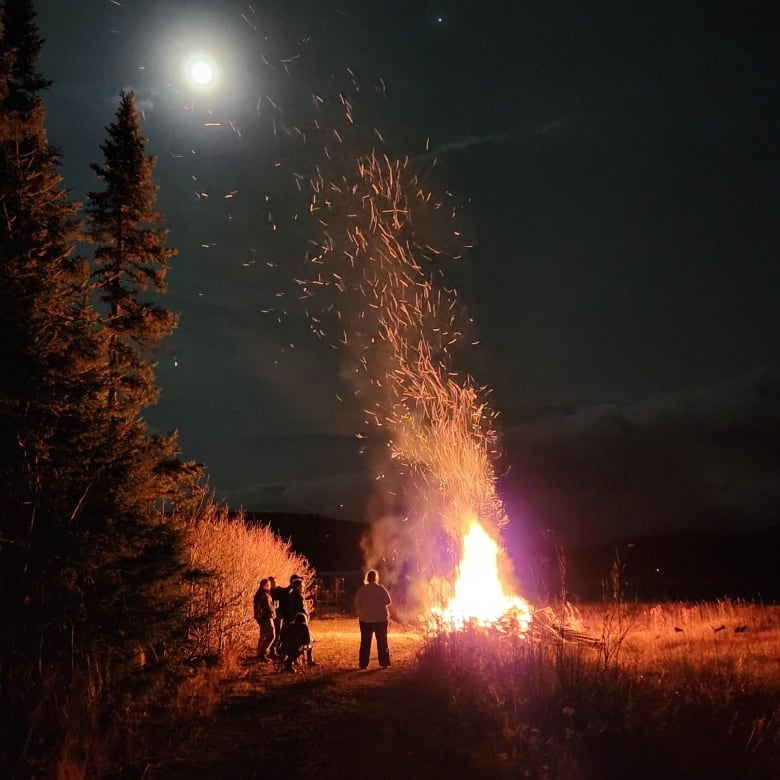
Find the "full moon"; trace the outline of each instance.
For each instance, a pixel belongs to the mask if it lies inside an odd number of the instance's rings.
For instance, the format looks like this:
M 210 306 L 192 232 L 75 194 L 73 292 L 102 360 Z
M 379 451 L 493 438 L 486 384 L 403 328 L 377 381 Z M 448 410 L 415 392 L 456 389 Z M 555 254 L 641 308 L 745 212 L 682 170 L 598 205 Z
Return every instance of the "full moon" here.
M 200 90 L 210 89 L 216 86 L 219 76 L 218 67 L 213 58 L 202 52 L 193 54 L 184 61 L 183 66 L 183 75 L 191 87 Z
M 206 86 L 210 84 L 214 77 L 214 71 L 212 66 L 206 59 L 197 59 L 190 65 L 190 77 L 195 84 L 201 86 Z

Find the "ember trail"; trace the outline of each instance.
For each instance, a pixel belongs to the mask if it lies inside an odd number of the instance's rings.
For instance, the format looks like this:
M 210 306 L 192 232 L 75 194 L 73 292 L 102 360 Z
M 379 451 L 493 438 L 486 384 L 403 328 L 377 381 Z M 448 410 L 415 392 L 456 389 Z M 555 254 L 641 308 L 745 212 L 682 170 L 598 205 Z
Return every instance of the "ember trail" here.
M 420 238 L 435 217 L 455 215 L 432 197 L 412 171 L 408 162 L 372 155 L 356 160 L 354 174 L 333 182 L 320 177 L 312 182 L 311 211 L 323 228 L 317 252 L 308 257 L 311 278 L 299 281 L 312 330 L 347 355 L 354 391 L 363 401 L 367 425 L 381 432 L 386 441 L 385 461 L 375 464 L 379 481 L 400 509 L 377 523 L 366 555 L 371 566 L 380 560 L 390 579 L 405 574 L 413 607 L 432 628 L 455 630 L 473 622 L 485 626 L 511 613 L 523 632 L 531 617 L 528 603 L 506 591 L 513 578 L 511 565 L 496 540 L 508 519 L 497 491 L 493 464 L 497 456 L 497 437 L 486 389 L 453 367 L 453 350 L 464 345 L 465 317 L 458 305 L 456 292 L 444 285 L 443 265 L 454 258 Z

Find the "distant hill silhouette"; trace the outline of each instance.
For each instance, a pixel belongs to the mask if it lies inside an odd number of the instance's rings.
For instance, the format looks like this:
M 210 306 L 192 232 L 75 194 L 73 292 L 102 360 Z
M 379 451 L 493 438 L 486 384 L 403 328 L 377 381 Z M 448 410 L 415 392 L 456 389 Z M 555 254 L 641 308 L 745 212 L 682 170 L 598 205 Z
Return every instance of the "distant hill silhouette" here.
M 603 594 L 602 581 L 609 575 L 615 555 L 619 555 L 621 583 L 626 598 L 644 600 L 708 600 L 723 598 L 763 599 L 766 603 L 780 602 L 780 523 L 756 533 L 731 535 L 692 533 L 659 536 L 639 535 L 595 546 L 564 548 L 567 592 L 585 601 L 601 600 Z M 319 572 L 344 572 L 361 570 L 364 566 L 360 542 L 371 526 L 313 513 L 245 512 L 246 522 L 269 525 L 280 537 L 291 542 L 293 549 L 306 557 Z M 513 557 L 523 593 L 530 598 L 554 596 L 561 592 L 558 556 L 552 543 L 538 539 Z
M 267 525 L 280 537 L 290 541 L 293 549 L 307 558 L 319 572 L 356 571 L 363 568 L 363 558 L 360 543 L 369 528 L 367 524 L 348 521 L 314 513 L 301 514 L 274 512 L 245 512 L 246 522 Z
M 659 536 L 637 535 L 612 543 L 563 550 L 567 591 L 585 601 L 599 600 L 603 594 L 603 580 L 609 575 L 616 553 L 619 559 L 622 590 L 626 598 L 644 600 L 710 600 L 724 597 L 762 600 L 767 603 L 780 602 L 780 525 L 774 525 L 762 531 L 748 534 L 719 534 L 689 533 Z M 557 555 L 552 545 L 546 550 L 540 545 L 534 550 L 527 550 L 517 568 L 522 584 L 527 585 L 529 596 L 533 591 L 550 594 L 560 592 L 560 579 Z

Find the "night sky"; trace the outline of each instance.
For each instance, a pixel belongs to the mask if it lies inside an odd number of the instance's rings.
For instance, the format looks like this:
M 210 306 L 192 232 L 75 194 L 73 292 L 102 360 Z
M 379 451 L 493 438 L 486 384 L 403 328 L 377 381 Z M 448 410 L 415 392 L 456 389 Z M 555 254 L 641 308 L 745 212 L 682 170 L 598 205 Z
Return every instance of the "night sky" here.
M 499 485 L 515 529 L 550 528 L 580 540 L 638 531 L 757 529 L 778 521 L 780 454 L 780 188 L 778 184 L 778 68 L 770 20 L 733 4 L 554 2 L 259 1 L 38 0 L 38 22 L 45 41 L 40 71 L 54 82 L 47 96 L 49 139 L 63 150 L 63 173 L 77 200 L 98 185 L 91 172 L 123 88 L 136 92 L 149 151 L 157 156 L 158 202 L 177 250 L 165 304 L 181 314 L 179 327 L 159 355 L 160 402 L 147 416 L 155 429 L 178 428 L 184 456 L 205 462 L 217 497 L 254 510 L 303 510 L 371 520 L 375 481 L 354 434 L 367 431 L 336 354 L 310 333 L 297 290 L 312 227 L 307 182 L 315 170 L 342 173 L 372 147 L 392 157 L 407 157 L 450 211 L 465 250 L 447 273 L 473 321 L 475 347 L 463 368 L 491 390 L 506 453 L 498 465 Z M 196 50 L 210 53 L 220 74 L 213 90 L 195 90 L 182 75 L 183 62 Z M 432 245 L 450 241 L 453 236 L 431 235 Z M 351 105 L 351 124 L 340 96 Z

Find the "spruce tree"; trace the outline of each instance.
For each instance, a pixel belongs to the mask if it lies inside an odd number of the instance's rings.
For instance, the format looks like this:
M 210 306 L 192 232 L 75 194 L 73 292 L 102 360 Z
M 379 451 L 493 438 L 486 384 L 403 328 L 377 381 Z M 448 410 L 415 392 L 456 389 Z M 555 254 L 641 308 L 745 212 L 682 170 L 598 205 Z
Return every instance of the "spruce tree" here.
M 3 732 L 0 774 L 11 774 L 11 767 L 34 764 L 35 754 L 56 753 L 62 735 L 61 710 L 73 673 L 73 632 L 81 616 L 82 593 L 76 581 L 83 549 L 75 527 L 93 481 L 89 460 L 94 443 L 91 420 L 101 401 L 101 348 L 94 334 L 97 317 L 86 301 L 90 269 L 73 251 L 80 233 L 79 204 L 71 202 L 59 173 L 60 151 L 49 144 L 44 125 L 46 113 L 41 94 L 49 85 L 34 69 L 42 46 L 31 0 L 6 0 L 0 11 L 0 600 L 4 606 L 0 639 L 0 724 Z
M 163 291 L 170 250 L 164 247 L 165 232 L 153 208 L 152 159 L 145 156 L 131 97 L 117 125 L 130 130 L 127 148 L 106 143 L 106 165 L 95 169 L 108 184 L 105 194 L 90 196 L 89 237 L 98 243 L 94 271 L 73 249 L 82 239 L 78 204 L 71 202 L 58 171 L 61 153 L 47 142 L 43 93 L 49 83 L 34 70 L 42 45 L 31 0 L 6 0 L 0 8 L 0 602 L 4 605 L 0 633 L 0 776 L 51 776 L 63 752 L 79 755 L 83 766 L 114 712 L 113 705 L 158 683 L 186 629 L 183 616 L 184 539 L 180 518 L 171 511 L 197 492 L 198 469 L 177 459 L 176 435 L 156 436 L 148 432 L 141 412 L 157 398 L 150 352 L 175 324 L 175 318 L 157 305 L 140 301 L 143 289 Z M 120 199 L 115 184 L 127 190 Z
M 185 538 L 180 509 L 199 497 L 199 467 L 179 460 L 176 434 L 156 435 L 148 431 L 142 412 L 157 400 L 154 355 L 162 339 L 174 330 L 178 318 L 151 297 L 165 292 L 169 260 L 176 251 L 166 246 L 167 234 L 161 214 L 155 210 L 157 188 L 152 178 L 156 158 L 147 154 L 133 94 L 122 92 L 114 121 L 107 129 L 107 140 L 100 146 L 105 161 L 91 166 L 104 186 L 100 192 L 87 193 L 86 237 L 95 245 L 91 279 L 92 292 L 98 300 L 99 331 L 107 368 L 104 401 L 107 414 L 105 434 L 110 444 L 98 503 L 91 508 L 107 533 L 105 562 L 93 577 L 103 596 L 98 611 L 89 622 L 98 632 L 91 644 L 105 648 L 107 663 L 111 663 L 116 684 L 124 677 L 130 685 L 146 685 L 164 678 L 163 658 L 173 660 L 172 644 L 183 639 L 186 633 L 182 584 L 185 573 Z M 146 655 L 145 681 L 127 665 L 141 651 Z
M 166 246 L 167 231 L 163 225 L 162 217 L 154 208 L 157 189 L 152 178 L 155 158 L 145 154 L 146 139 L 142 135 L 133 93 L 122 92 L 115 122 L 107 128 L 108 138 L 101 146 L 105 159 L 103 164 L 91 166 L 105 186 L 104 191 L 88 193 L 88 235 L 97 246 L 94 252 L 93 286 L 106 310 L 101 322 L 108 350 L 111 379 L 108 403 L 118 418 L 134 417 L 139 410 L 154 403 L 158 394 L 154 381 L 154 367 L 149 358 L 162 339 L 174 330 L 177 318 L 174 314 L 142 295 L 148 291 L 165 292 L 169 261 L 177 252 Z

